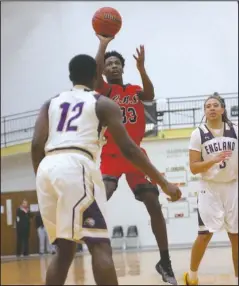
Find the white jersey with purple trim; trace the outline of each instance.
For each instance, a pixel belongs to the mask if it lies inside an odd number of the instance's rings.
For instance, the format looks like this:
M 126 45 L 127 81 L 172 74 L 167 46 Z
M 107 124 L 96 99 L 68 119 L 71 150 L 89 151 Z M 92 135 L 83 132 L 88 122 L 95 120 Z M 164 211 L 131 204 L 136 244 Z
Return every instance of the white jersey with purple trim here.
M 227 160 L 223 162 L 214 164 L 209 170 L 201 174 L 202 179 L 206 181 L 220 182 L 224 183 L 232 181 L 238 179 L 238 130 L 236 125 L 230 126 L 225 123 L 223 130 L 214 130 L 210 129 L 204 124 L 203 124 L 192 132 L 190 142 L 189 149 L 201 152 L 202 158 L 205 162 L 211 159 L 219 153 L 226 150 L 232 151 L 232 156 Z
M 51 100 L 48 113 L 49 121 L 49 135 L 45 147 L 45 152 L 47 153 L 55 149 L 70 148 L 74 147 L 83 149 L 89 152 L 95 160 L 101 150 L 103 142 L 103 128 L 101 128 L 99 120 L 96 114 L 96 104 L 97 100 L 93 91 L 91 91 L 84 86 L 80 86 L 69 91 L 63 92 Z
M 96 114 L 96 105 L 98 97 L 100 96 L 89 90 L 84 86 L 79 86 L 70 91 L 64 92 L 51 100 L 48 112 L 49 122 L 49 136 L 45 148 L 46 155 L 38 167 L 36 179 L 36 187 L 39 206 L 44 224 L 51 243 L 53 243 L 59 238 L 82 243 L 103 240 L 109 241 L 109 235 L 106 222 L 106 191 L 100 170 L 96 163 L 96 160 L 101 150 L 101 141 L 103 132 Z

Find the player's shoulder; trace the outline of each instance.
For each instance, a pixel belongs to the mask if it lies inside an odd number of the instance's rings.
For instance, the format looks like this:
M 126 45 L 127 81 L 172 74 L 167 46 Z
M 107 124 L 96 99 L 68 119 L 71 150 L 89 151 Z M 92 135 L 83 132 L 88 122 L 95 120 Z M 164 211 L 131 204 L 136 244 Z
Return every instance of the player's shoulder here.
M 65 91 L 61 92 L 51 97 L 49 100 L 51 102 L 55 100 L 59 99 L 63 96 L 65 95 L 70 91 Z
M 96 92 L 94 93 L 93 94 L 94 97 L 97 102 L 97 106 L 103 107 L 116 106 L 117 106 L 117 104 L 109 98 L 99 93 Z
M 138 85 L 129 83 L 127 84 L 122 85 L 116 84 L 110 84 L 110 86 L 113 91 L 116 90 L 118 91 L 119 88 L 122 88 L 124 90 L 128 90 L 136 92 L 138 91 L 142 91 L 142 88 Z
M 141 91 L 143 90 L 141 86 L 135 84 L 131 86 L 136 90 Z
M 114 119 L 118 114 L 121 118 L 121 112 L 119 106 L 112 100 L 108 98 L 103 95 L 99 94 L 95 94 L 95 98 L 97 99 L 95 107 L 95 111 L 98 118 L 101 122 L 104 122 L 106 118 L 109 119 L 109 118 Z
M 201 125 L 197 127 L 192 131 L 191 136 L 191 138 L 197 138 L 201 137 L 201 131 L 203 127 L 204 129 L 204 125 Z
M 137 93 L 138 92 L 142 91 L 142 87 L 138 86 L 140 85 L 134 84 L 130 84 L 130 83 L 124 86 L 127 86 L 125 87 Z
M 232 126 L 232 127 L 234 130 L 238 138 L 238 124 L 235 124 L 235 122 Z
M 47 100 L 42 104 L 42 105 L 39 111 L 39 114 L 43 114 L 47 115 L 49 109 L 51 105 L 51 98 Z
M 43 106 L 45 105 L 49 107 L 47 108 L 52 108 L 52 105 L 53 107 L 56 103 L 57 105 L 57 100 L 60 98 L 61 94 L 62 93 L 59 93 L 55 95 L 50 98 L 46 101 L 45 102 L 43 105 Z
M 114 101 L 109 98 L 104 96 L 105 95 L 95 93 L 94 96 L 97 102 L 96 103 L 96 112 L 99 113 L 112 113 L 120 111 L 119 105 L 114 102 Z
M 225 122 L 224 127 L 224 136 L 226 137 L 230 137 L 236 139 L 238 139 L 238 125 L 237 125 L 233 122 L 234 123 L 230 122 Z
M 238 125 L 234 123 L 233 123 L 231 127 L 232 131 L 233 129 L 234 136 L 231 137 L 234 137 L 237 141 L 238 139 Z
M 58 93 L 47 100 L 44 104 L 44 105 L 48 105 L 48 109 L 50 106 L 51 108 L 54 107 L 54 106 L 59 104 L 59 101 L 63 100 L 65 100 L 63 99 L 67 97 L 67 99 L 69 99 L 68 97 L 69 93 L 73 90 L 67 90 L 63 91 L 59 93 Z

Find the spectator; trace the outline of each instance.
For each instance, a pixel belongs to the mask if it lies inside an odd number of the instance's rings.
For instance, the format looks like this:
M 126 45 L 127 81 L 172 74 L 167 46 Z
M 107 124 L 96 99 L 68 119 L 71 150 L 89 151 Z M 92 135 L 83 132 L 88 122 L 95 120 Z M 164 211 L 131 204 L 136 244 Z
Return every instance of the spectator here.
M 55 249 L 54 246 L 49 243 L 49 239 L 46 232 L 45 228 L 43 224 L 42 218 L 40 213 L 39 210 L 36 214 L 35 219 L 35 223 L 38 235 L 39 241 L 39 254 L 41 255 L 45 253 L 50 253 L 54 254 L 55 253 Z
M 31 214 L 29 209 L 27 200 L 25 199 L 24 199 L 19 207 L 16 212 L 16 221 L 17 241 L 17 251 L 16 255 L 19 256 L 22 254 L 25 256 L 29 256 L 29 246 L 30 226 L 30 222 Z

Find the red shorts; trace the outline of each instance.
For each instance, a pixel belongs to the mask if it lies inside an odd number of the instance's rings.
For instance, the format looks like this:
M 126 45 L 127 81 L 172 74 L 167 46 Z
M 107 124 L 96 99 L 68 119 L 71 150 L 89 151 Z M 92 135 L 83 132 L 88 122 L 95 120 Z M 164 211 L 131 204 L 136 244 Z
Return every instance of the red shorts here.
M 134 193 L 136 195 L 136 193 L 140 193 L 141 191 L 152 190 L 157 191 L 158 195 L 159 194 L 158 190 L 157 185 L 152 184 L 150 180 L 146 176 L 143 172 L 136 167 L 121 154 L 108 154 L 102 153 L 101 158 L 101 172 L 104 177 L 104 180 L 108 180 L 107 179 L 116 181 L 117 183 L 122 174 L 125 174 L 127 182 L 129 186 Z M 145 150 L 141 148 L 142 151 L 147 155 Z M 136 196 L 137 199 L 139 198 Z

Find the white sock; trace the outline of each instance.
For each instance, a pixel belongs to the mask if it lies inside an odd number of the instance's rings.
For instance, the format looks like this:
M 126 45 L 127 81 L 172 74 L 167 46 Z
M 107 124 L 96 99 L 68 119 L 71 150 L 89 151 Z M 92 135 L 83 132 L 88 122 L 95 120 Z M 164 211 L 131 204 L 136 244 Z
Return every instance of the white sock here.
M 199 273 L 196 271 L 195 272 L 190 270 L 189 273 L 189 278 L 192 282 L 193 281 L 197 280 L 198 276 L 197 274 Z
M 238 277 L 235 277 L 235 285 L 238 285 Z

